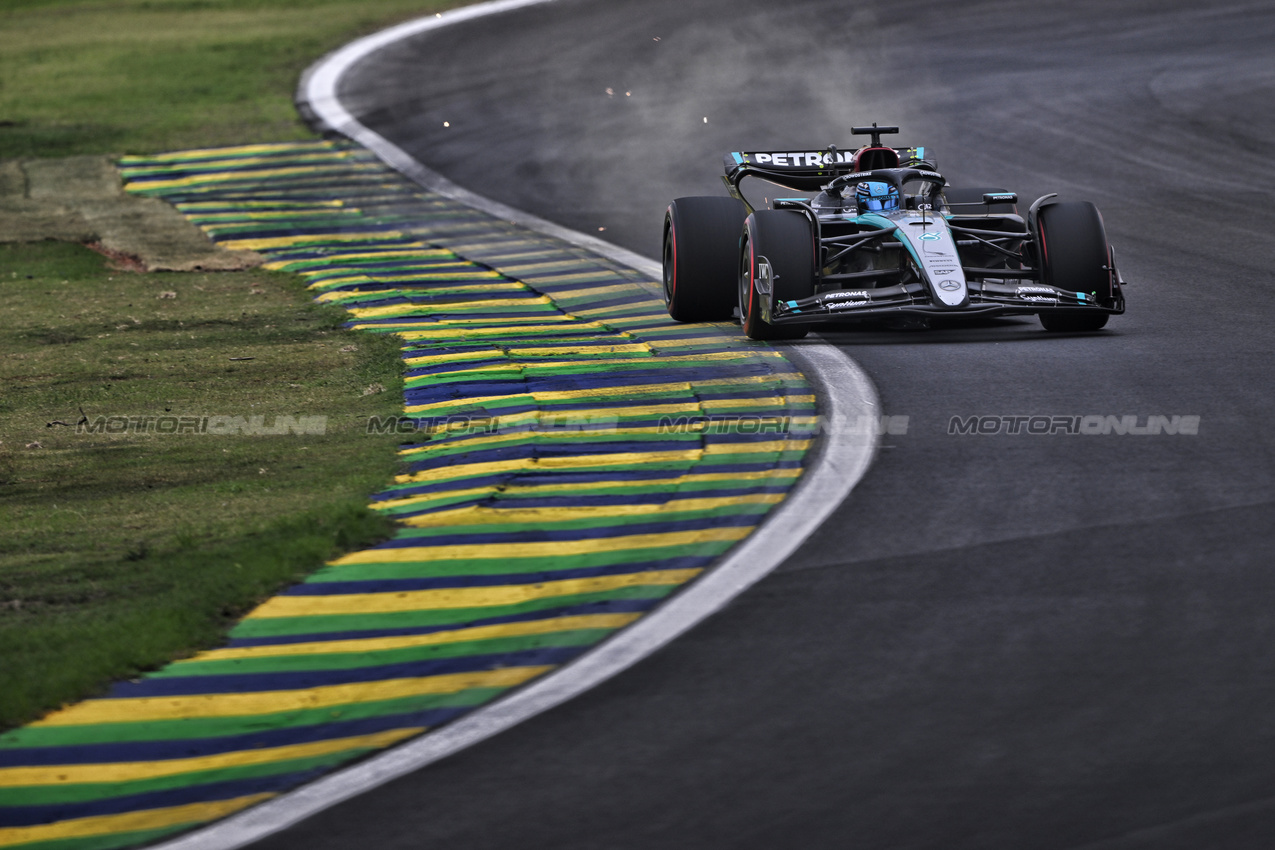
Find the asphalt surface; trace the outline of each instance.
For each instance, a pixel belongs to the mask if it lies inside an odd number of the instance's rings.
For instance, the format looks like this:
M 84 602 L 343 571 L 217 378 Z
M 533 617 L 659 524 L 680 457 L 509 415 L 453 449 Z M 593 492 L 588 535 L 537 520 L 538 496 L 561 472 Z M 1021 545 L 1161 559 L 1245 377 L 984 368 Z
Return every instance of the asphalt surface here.
M 728 150 L 854 145 L 850 124 L 901 124 L 900 144 L 926 144 L 953 184 L 1003 186 L 1028 200 L 1047 192 L 1099 204 L 1126 280 L 1129 312 L 1095 335 L 1047 335 L 1028 318 L 927 331 L 841 330 L 824 335 L 856 358 L 879 388 L 886 414 L 909 416 L 908 433 L 888 438 L 871 471 L 833 518 L 775 574 L 671 647 L 589 694 L 471 750 L 320 815 L 257 846 L 276 848 L 977 848 L 1267 848 L 1275 845 L 1275 431 L 1271 188 L 1275 185 L 1275 5 L 1268 2 L 829 2 L 818 0 L 567 0 L 409 41 L 357 66 L 342 91 L 361 120 L 466 188 L 655 257 L 664 207 L 673 196 L 720 193 L 720 157 Z M 954 415 L 1199 415 L 1198 435 L 949 435 Z

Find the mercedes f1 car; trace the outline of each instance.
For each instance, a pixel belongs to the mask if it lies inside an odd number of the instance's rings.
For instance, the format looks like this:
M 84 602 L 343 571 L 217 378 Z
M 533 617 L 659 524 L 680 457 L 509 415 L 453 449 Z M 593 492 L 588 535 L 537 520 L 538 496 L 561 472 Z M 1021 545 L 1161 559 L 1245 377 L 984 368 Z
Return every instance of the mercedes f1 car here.
M 1054 193 L 1035 200 L 1022 217 L 1016 194 L 995 188 L 951 188 L 922 148 L 894 148 L 881 144 L 881 135 L 898 133 L 898 127 L 852 127 L 855 135 L 871 135 L 870 143 L 854 151 L 751 152 L 726 154 L 724 181 L 731 197 L 685 197 L 673 201 L 664 217 L 663 288 L 670 316 L 682 322 L 741 320 L 746 335 L 755 339 L 800 339 L 814 323 L 889 318 L 906 325 L 927 327 L 929 318 L 948 315 L 1006 316 L 1035 314 L 1049 331 L 1094 331 L 1104 327 L 1110 315 L 1124 313 L 1123 284 L 1098 211 L 1092 203 L 1060 200 Z M 774 198 L 767 208 L 756 208 L 739 189 L 747 176 L 815 197 Z

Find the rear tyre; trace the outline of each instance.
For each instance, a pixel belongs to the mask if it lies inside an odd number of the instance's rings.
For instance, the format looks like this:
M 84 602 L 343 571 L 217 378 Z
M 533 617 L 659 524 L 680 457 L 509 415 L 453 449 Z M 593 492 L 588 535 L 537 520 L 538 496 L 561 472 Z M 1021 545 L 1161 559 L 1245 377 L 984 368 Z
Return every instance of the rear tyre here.
M 727 197 L 689 197 L 674 200 L 666 212 L 664 228 L 663 264 L 663 290 L 669 315 L 678 322 L 730 321 L 735 304 L 736 262 L 740 231 L 748 211 L 740 201 Z
M 1113 295 L 1110 253 L 1101 215 L 1091 202 L 1061 202 L 1044 206 L 1037 215 L 1037 244 L 1043 282 L 1066 291 L 1083 293 L 1097 303 L 1110 303 Z M 1104 311 L 1079 309 L 1072 311 L 1040 314 L 1042 327 L 1049 331 L 1094 331 L 1105 327 L 1110 315 Z
M 811 223 L 803 214 L 789 210 L 760 210 L 747 217 L 740 243 L 740 257 L 738 277 L 739 307 L 744 332 L 750 339 L 763 340 L 799 339 L 809 332 L 809 325 L 773 325 L 763 320 L 761 310 L 762 300 L 771 297 L 759 291 L 757 285 L 761 263 L 769 263 L 775 301 L 796 300 L 814 295 L 815 269 L 815 237 Z

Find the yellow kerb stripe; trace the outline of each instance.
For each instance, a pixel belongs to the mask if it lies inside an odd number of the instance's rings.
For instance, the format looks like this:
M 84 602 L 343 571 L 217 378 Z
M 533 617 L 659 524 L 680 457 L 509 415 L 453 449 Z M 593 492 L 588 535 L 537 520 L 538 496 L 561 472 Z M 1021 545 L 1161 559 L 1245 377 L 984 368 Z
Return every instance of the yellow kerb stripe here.
M 221 201 L 193 201 L 189 202 L 177 202 L 172 205 L 184 213 L 199 213 L 223 208 L 226 204 Z M 286 209 L 294 209 L 303 212 L 310 209 L 335 208 L 345 206 L 341 200 L 323 200 L 311 199 L 303 204 L 298 204 Z M 240 208 L 251 210 L 275 210 L 279 203 L 271 201 L 249 201 L 240 199 L 237 204 Z
M 599 354 L 638 353 L 651 351 L 650 346 L 645 343 L 630 343 L 626 344 L 584 346 L 557 346 L 510 348 L 506 351 L 507 356 L 522 357 L 534 357 L 538 355 L 561 355 L 578 354 L 582 355 Z
M 364 242 L 376 239 L 394 239 L 404 237 L 403 233 L 391 230 L 387 231 L 356 233 L 301 234 L 279 237 L 251 239 L 229 240 L 218 243 L 223 247 L 232 250 L 258 250 L 317 242 Z
M 570 424 L 584 424 L 585 420 L 565 418 L 558 420 L 565 430 L 557 431 L 525 431 L 501 434 L 485 434 L 466 439 L 458 437 L 441 443 L 424 445 L 400 450 L 399 455 L 406 459 L 416 459 L 433 454 L 441 448 L 452 448 L 464 446 L 467 451 L 509 444 L 540 442 L 551 443 L 556 440 L 580 440 L 582 433 L 595 442 L 603 438 L 665 434 L 670 432 L 660 426 L 592 428 L 586 432 L 565 429 Z
M 641 617 L 639 613 L 617 614 L 581 615 L 488 626 L 461 628 L 422 635 L 387 638 L 369 638 L 221 649 L 204 652 L 181 664 L 213 661 L 318 655 L 357 654 L 454 643 L 548 634 L 568 631 L 598 629 L 620 629 Z
M 493 429 L 508 429 L 543 420 L 540 409 L 532 409 L 519 412 L 480 418 L 483 424 Z M 431 430 L 430 425 L 423 429 L 424 434 L 431 435 L 437 433 L 448 433 L 448 428 L 446 424 L 440 427 L 435 427 Z M 447 445 L 457 445 L 470 439 L 457 436 L 448 436 Z M 432 436 L 427 436 L 423 439 L 439 439 Z M 485 434 L 476 436 L 489 436 Z
M 665 309 L 653 301 L 648 303 L 620 305 L 600 308 L 572 309 L 572 314 L 581 317 L 591 317 L 618 314 L 610 321 L 629 321 L 665 315 Z
M 498 490 L 494 484 L 482 487 L 459 490 L 452 490 L 374 502 L 369 505 L 372 510 L 380 510 L 424 504 L 432 502 L 460 501 L 489 495 L 494 493 Z
M 409 366 L 422 367 L 441 365 L 452 362 L 461 362 L 469 360 L 480 360 L 498 358 L 506 358 L 506 363 L 513 366 L 514 362 L 510 357 L 510 352 L 506 352 L 495 344 L 485 348 L 468 351 L 437 355 L 425 355 L 416 357 L 404 358 L 404 363 Z
M 368 308 L 352 308 L 347 311 L 357 319 L 368 319 L 418 311 L 422 314 L 429 313 L 451 311 L 461 308 L 468 310 L 481 310 L 493 307 L 548 305 L 552 304 L 549 298 L 542 296 L 535 298 L 474 300 L 451 302 L 434 301 L 418 304 L 408 303 Z
M 767 479 L 789 479 L 798 477 L 803 471 L 799 468 L 781 468 L 759 472 L 723 473 L 700 475 L 685 475 L 659 479 L 636 479 L 626 478 L 569 484 L 555 484 L 551 486 L 512 486 L 503 491 L 504 495 L 531 494 L 550 496 L 568 493 L 620 488 L 635 488 L 653 486 L 679 486 L 685 483 L 706 482 L 761 481 Z M 494 492 L 496 488 L 492 485 L 485 487 L 441 492 L 393 499 L 372 503 L 372 509 L 387 509 L 444 500 L 450 498 L 470 498 Z
M 570 541 L 523 542 L 510 544 L 460 545 L 407 547 L 362 550 L 329 562 L 335 566 L 364 563 L 393 563 L 426 562 L 443 560 L 541 557 L 658 548 L 713 542 L 731 542 L 744 538 L 751 530 L 750 526 L 722 528 Z M 649 574 L 639 574 L 630 577 L 632 584 L 678 584 L 690 577 L 678 575 L 684 571 L 672 570 Z M 581 579 L 575 581 L 600 583 L 589 588 L 570 592 L 615 589 L 601 585 L 602 579 Z M 668 579 L 662 582 L 647 577 L 663 574 Z M 272 605 L 280 596 L 266 602 L 263 607 Z M 557 595 L 546 588 L 543 596 Z M 499 604 L 485 601 L 484 605 Z
M 88 700 L 54 713 L 31 725 L 41 727 L 199 718 L 251 716 L 329 707 L 434 694 L 456 693 L 473 688 L 512 687 L 553 669 L 552 665 L 505 668 L 491 671 L 332 685 L 296 690 L 180 696 Z
M 569 361 L 527 360 L 507 360 L 501 363 L 474 367 L 446 373 L 447 377 L 461 376 L 471 371 L 502 369 L 517 369 L 531 372 L 540 371 L 554 371 L 590 363 L 594 363 L 611 367 L 615 364 L 632 364 L 643 367 L 648 367 L 669 364 L 714 361 L 728 361 L 745 360 L 751 355 L 747 353 L 719 352 L 699 355 L 650 356 L 630 358 L 597 359 L 584 356 L 581 360 Z M 407 379 L 408 383 L 426 383 L 437 379 L 440 375 L 422 375 Z M 778 352 L 758 352 L 757 355 L 779 358 L 783 356 Z M 607 371 L 619 371 L 609 367 Z
M 570 321 L 565 322 L 513 325 L 502 325 L 490 327 L 469 326 L 465 327 L 432 327 L 428 330 L 410 331 L 398 331 L 400 338 L 412 341 L 423 340 L 441 340 L 478 338 L 490 336 L 506 336 L 544 332 L 558 332 L 600 329 L 605 326 L 599 322 L 581 322 L 568 317 L 563 317 Z
M 289 207 L 284 209 L 266 209 L 247 207 L 230 212 L 222 211 L 212 212 L 188 208 L 182 210 L 188 217 L 202 221 L 241 223 L 310 217 L 334 221 L 363 221 L 362 213 L 357 208 L 346 208 L 340 205 L 311 204 L 304 206 Z
M 564 296 L 582 296 L 587 295 L 594 297 L 625 292 L 632 292 L 646 294 L 646 290 L 635 283 L 623 283 L 619 284 L 601 283 L 556 290 L 553 293 L 555 297 L 561 300 Z M 537 279 L 538 283 L 544 279 Z
M 307 289 L 312 290 L 327 287 L 346 285 L 351 283 L 368 284 L 375 284 L 375 280 L 360 274 L 328 279 L 307 285 Z M 341 291 L 333 293 L 326 292 L 319 295 L 317 300 L 322 301 L 331 300 L 335 297 L 339 297 L 348 293 Z
M 360 259 L 405 259 L 428 258 L 450 258 L 456 256 L 446 249 L 430 249 L 423 246 L 419 248 L 397 249 L 386 251 L 343 253 L 336 257 L 331 258 L 331 263 L 339 268 L 339 263 Z M 279 269 L 295 263 L 304 262 L 314 262 L 313 258 L 304 260 L 294 259 L 283 259 L 263 264 L 263 268 L 272 269 Z M 315 269 L 309 273 L 317 274 L 332 267 L 326 266 L 321 269 Z M 357 270 L 352 268 L 351 272 Z
M 568 268 L 573 266 L 590 265 L 597 265 L 597 261 L 590 258 L 564 258 L 537 263 L 501 266 L 505 272 L 512 275 L 527 274 L 542 270 L 548 271 L 558 268 Z M 606 272 L 600 270 L 600 274 Z
M 651 340 L 650 345 L 661 348 L 670 348 L 679 346 L 700 345 L 717 345 L 734 348 L 741 350 L 767 350 L 763 345 L 749 345 L 743 342 L 737 337 L 731 337 L 723 335 L 717 336 Z
M 428 355 L 416 357 L 404 358 L 404 364 L 411 366 L 417 366 L 441 364 L 450 362 L 483 359 L 487 359 L 504 356 L 504 352 L 496 346 L 491 346 L 487 348 L 444 354 Z
M 394 288 L 371 290 L 344 290 L 325 292 L 316 298 L 321 301 L 330 301 L 342 299 L 387 298 L 413 294 L 411 289 Z M 443 287 L 448 295 L 462 295 L 470 293 L 511 292 L 527 291 L 523 284 L 499 282 L 492 278 L 491 282 L 471 284 L 447 285 Z M 398 286 L 402 280 L 387 281 L 379 277 L 373 278 L 362 275 L 356 275 L 349 278 L 330 278 L 309 284 L 306 288 L 312 290 L 355 282 Z M 305 276 L 309 273 L 299 272 Z
M 597 271 L 572 273 L 537 277 L 534 282 L 538 284 L 561 283 L 575 281 L 594 281 L 625 280 L 621 275 L 611 271 L 599 270 Z M 505 267 L 512 272 L 513 268 Z
M 586 519 L 632 517 L 691 511 L 703 511 L 744 505 L 776 504 L 784 498 L 783 494 L 750 494 L 728 497 L 674 499 L 663 503 L 601 506 L 545 507 L 532 508 L 473 506 L 421 515 L 400 520 L 403 524 L 414 527 L 478 526 L 496 524 L 544 524 Z
M 332 143 L 325 141 L 303 141 L 295 142 L 261 143 L 227 147 L 189 149 L 176 152 L 127 156 L 121 161 L 129 163 L 168 162 L 185 162 L 191 160 L 202 159 L 212 155 L 232 161 L 235 154 L 245 154 L 294 151 L 301 152 L 311 152 L 328 158 L 345 157 L 343 153 L 339 152 Z
M 151 191 L 157 189 L 202 185 L 228 181 L 258 180 L 269 177 L 282 177 L 298 175 L 319 175 L 323 173 L 314 166 L 305 166 L 238 173 L 230 169 L 228 162 L 227 170 L 182 178 L 158 181 L 138 181 L 129 184 L 130 189 L 137 191 Z M 379 164 L 333 163 L 344 169 L 351 169 L 364 171 L 375 168 L 380 168 Z M 201 167 L 215 163 L 200 163 Z
M 452 329 L 503 330 L 516 325 L 536 322 L 531 327 L 556 329 L 575 322 L 573 317 L 563 314 L 546 314 L 539 315 L 499 318 L 473 318 L 433 319 L 423 315 L 418 320 L 397 322 L 356 324 L 350 327 L 360 330 L 373 329 L 410 329 L 427 328 Z
M 636 384 L 602 388 L 547 392 L 523 393 L 448 400 L 419 405 L 406 405 L 405 412 L 409 414 L 423 412 L 435 408 L 467 406 L 471 408 L 480 407 L 483 403 L 524 398 L 542 402 L 613 398 L 617 400 L 624 395 L 647 395 L 675 392 L 692 393 L 692 385 L 689 381 L 657 384 Z M 797 382 L 802 377 L 796 373 L 775 373 L 768 376 L 755 376 L 694 382 L 694 387 L 699 389 L 724 388 L 770 383 L 786 380 Z M 766 403 L 764 399 L 749 398 L 708 401 L 700 402 L 703 407 L 748 406 Z M 792 401 L 794 397 L 789 397 L 777 403 Z
M 565 428 L 574 424 L 587 424 L 600 425 L 603 419 L 593 423 L 573 417 L 564 417 L 556 421 L 564 430 L 536 431 L 522 431 L 509 433 L 483 434 L 468 438 L 457 437 L 446 441 L 399 450 L 399 455 L 406 459 L 426 458 L 440 449 L 463 447 L 468 451 L 514 443 L 565 440 L 570 441 L 587 437 L 594 442 L 621 437 L 664 436 L 672 437 L 677 434 L 699 434 L 715 431 L 708 423 L 696 423 L 676 426 L 658 425 L 620 427 L 623 423 L 616 422 L 614 427 L 594 427 L 585 432 Z M 707 454 L 763 452 L 772 450 L 777 443 L 741 443 L 737 444 L 719 444 L 729 448 L 719 448 L 716 443 L 707 449 Z M 786 417 L 788 424 L 798 426 L 815 424 L 817 417 Z M 552 463 L 553 459 L 540 459 L 539 464 Z M 434 433 L 445 434 L 446 428 L 442 427 Z M 653 453 L 636 453 L 628 456 L 647 455 Z M 694 439 L 687 439 L 687 443 L 694 443 Z
M 35 826 L 0 828 L 0 847 L 46 841 L 118 834 L 200 823 L 218 819 L 276 796 L 272 793 L 261 793 L 229 800 L 189 804 L 180 806 L 66 820 Z
M 692 414 L 701 412 L 702 402 L 690 401 L 685 402 L 644 404 L 621 407 L 595 408 L 585 408 L 564 410 L 546 409 L 492 417 L 502 427 L 508 427 L 511 422 L 518 423 L 529 421 L 560 423 L 586 422 L 592 419 L 633 416 L 683 413 Z M 749 404 L 757 402 L 762 406 L 773 406 L 775 402 L 769 399 L 750 399 L 745 401 Z
M 395 484 L 407 484 L 449 480 L 518 470 L 583 469 L 608 466 L 659 463 L 692 463 L 702 460 L 705 455 L 742 454 L 805 450 L 810 447 L 811 440 L 790 440 L 759 443 L 727 443 L 713 444 L 700 448 L 672 451 L 604 454 L 559 457 L 520 458 L 502 461 L 468 464 L 458 464 L 394 477 Z
M 425 731 L 425 727 L 415 727 L 359 736 L 277 747 L 227 752 L 208 756 L 140 762 L 59 765 L 39 767 L 0 768 L 0 787 L 26 787 L 30 786 L 125 782 L 221 769 L 273 763 L 333 754 L 353 750 L 384 748 Z
M 713 455 L 799 451 L 808 449 L 813 441 L 806 439 L 789 439 L 763 442 L 733 443 L 712 443 L 706 446 L 704 450 L 706 455 Z
M 654 571 L 592 578 L 549 581 L 536 584 L 454 588 L 430 590 L 322 596 L 276 596 L 262 604 L 248 616 L 253 619 L 351 614 L 398 613 L 408 611 L 456 609 L 514 605 L 541 599 L 609 591 L 627 587 L 674 585 L 684 583 L 699 574 L 700 569 Z M 528 556 L 538 548 L 543 555 L 564 551 L 563 543 L 574 544 L 582 541 L 550 541 L 542 543 L 494 544 L 489 546 L 441 547 L 431 551 L 469 548 L 497 557 L 504 551 Z
M 481 420 L 486 423 L 504 429 L 531 422 L 547 423 L 554 427 L 603 420 L 608 421 L 629 416 L 647 416 L 661 414 L 698 414 L 706 410 L 731 407 L 744 408 L 746 412 L 753 413 L 752 408 L 781 407 L 791 403 L 814 403 L 814 395 L 764 398 L 707 400 L 661 404 L 647 404 L 621 407 L 566 409 L 560 410 L 548 408 L 494 416 Z M 491 434 L 482 433 L 468 437 L 450 437 L 446 444 L 452 446 L 467 443 L 477 444 L 491 438 Z M 817 421 L 817 417 L 791 417 L 791 422 Z M 406 454 L 434 448 L 430 446 L 402 450 Z
M 650 365 L 691 362 L 746 360 L 754 356 L 765 358 L 782 358 L 782 354 L 776 350 L 768 352 L 714 352 L 684 355 L 667 355 L 659 354 L 647 357 L 620 359 L 596 360 L 587 359 L 582 362 L 594 362 L 610 364 L 616 362 Z M 580 365 L 582 361 L 546 361 L 530 360 L 521 363 L 528 368 L 559 368 Z
M 472 366 L 442 373 L 417 376 L 405 379 L 404 386 L 411 386 L 435 382 L 442 377 L 450 378 L 467 376 L 472 374 L 479 376 L 492 372 L 522 374 L 522 369 L 519 363 L 507 361 Z
M 692 450 L 663 452 L 631 453 L 553 458 L 519 458 L 508 460 L 469 464 L 460 464 L 396 476 L 394 480 L 397 484 L 423 483 L 521 470 L 546 469 L 585 469 L 602 466 L 629 465 L 640 463 L 692 463 L 702 459 L 703 451 L 698 448 Z
M 571 400 L 582 398 L 611 396 L 621 394 L 644 393 L 642 394 L 675 391 L 691 391 L 692 384 L 688 382 L 670 382 L 672 383 L 629 385 L 598 389 L 533 393 L 535 398 L 540 401 Z M 776 373 L 766 376 L 751 376 L 694 382 L 694 387 L 703 389 L 710 388 L 723 388 L 775 382 L 785 378 L 798 379 L 800 375 L 793 373 Z
M 495 250 L 502 250 L 506 252 L 506 256 L 515 256 L 515 250 L 521 248 L 530 248 L 532 252 L 549 250 L 542 241 L 530 239 L 515 239 L 507 241 L 491 241 L 467 243 L 454 243 L 449 246 L 452 250 L 469 254 L 480 252 L 489 252 Z M 530 253 L 524 250 L 523 254 Z
M 756 406 L 781 406 L 797 403 L 815 403 L 815 395 L 789 395 L 766 398 L 752 398 L 701 400 L 700 405 L 706 409 L 725 408 L 731 407 L 736 408 L 750 408 Z
M 449 440 L 444 443 L 431 443 L 423 446 L 399 450 L 399 455 L 406 459 L 413 459 L 423 456 L 429 456 L 444 447 L 451 448 L 464 446 L 466 451 L 470 451 L 480 448 L 487 448 L 511 443 L 515 444 L 537 442 L 545 435 L 534 431 L 520 431 L 510 433 L 481 435 L 481 439 L 467 439 L 457 438 Z

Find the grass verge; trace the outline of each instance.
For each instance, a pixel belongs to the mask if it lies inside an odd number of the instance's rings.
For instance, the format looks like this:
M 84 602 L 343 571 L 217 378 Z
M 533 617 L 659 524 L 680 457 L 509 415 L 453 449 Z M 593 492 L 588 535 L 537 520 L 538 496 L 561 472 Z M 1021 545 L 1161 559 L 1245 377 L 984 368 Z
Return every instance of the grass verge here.
M 259 143 L 312 137 L 294 112 L 292 97 L 300 72 L 319 57 L 358 36 L 404 20 L 462 4 L 464 0 L 4 0 L 0 14 L 0 158 L 111 153 L 143 153 L 245 143 Z
M 386 485 L 395 468 L 396 437 L 366 435 L 366 419 L 401 412 L 400 361 L 395 338 L 343 331 L 344 311 L 314 304 L 295 277 L 266 271 L 178 274 L 113 272 L 102 257 L 79 245 L 47 242 L 0 246 L 0 523 L 0 729 L 31 719 L 39 713 L 217 641 L 231 622 L 276 588 L 311 571 L 334 554 L 387 537 L 388 521 L 365 510 L 367 495 Z M 258 415 L 267 428 L 286 415 L 302 427 L 278 435 L 245 433 Z M 211 433 L 190 433 L 204 417 L 215 417 Z M 92 434 L 77 422 L 100 423 L 112 423 Z M 155 433 L 174 424 L 187 433 Z M 107 434 L 140 417 L 141 425 Z
M 0 245 L 0 702 L 1 729 L 219 640 L 225 628 L 254 603 L 337 552 L 368 544 L 388 534 L 387 523 L 364 508 L 366 496 L 385 485 L 394 468 L 394 438 L 364 436 L 365 417 L 399 413 L 399 359 L 393 340 L 339 331 L 340 310 L 316 307 L 294 278 L 263 272 L 141 275 L 111 271 L 101 257 L 73 244 Z M 317 58 L 364 33 L 460 3 L 447 0 L 8 0 L 0 6 L 0 159 L 162 151 L 311 138 L 292 108 L 299 73 Z M 290 416 L 326 416 L 324 435 L 76 434 L 81 415 L 117 417 Z M 362 396 L 374 384 L 387 392 Z

